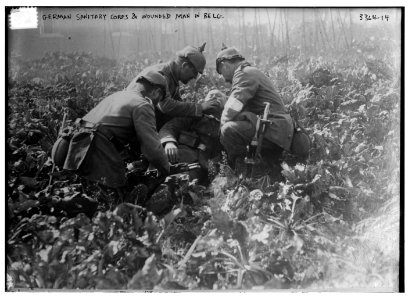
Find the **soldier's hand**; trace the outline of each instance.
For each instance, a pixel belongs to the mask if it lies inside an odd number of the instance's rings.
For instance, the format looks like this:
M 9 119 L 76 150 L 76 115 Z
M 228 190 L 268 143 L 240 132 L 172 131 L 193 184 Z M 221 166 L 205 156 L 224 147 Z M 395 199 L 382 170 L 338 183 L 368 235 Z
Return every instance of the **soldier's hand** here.
M 211 115 L 221 110 L 220 105 L 218 101 L 208 101 L 201 103 L 201 105 L 203 114 L 209 114 Z
M 165 146 L 165 152 L 168 157 L 169 161 L 172 163 L 176 163 L 178 160 L 178 149 L 175 143 L 171 142 L 167 142 Z

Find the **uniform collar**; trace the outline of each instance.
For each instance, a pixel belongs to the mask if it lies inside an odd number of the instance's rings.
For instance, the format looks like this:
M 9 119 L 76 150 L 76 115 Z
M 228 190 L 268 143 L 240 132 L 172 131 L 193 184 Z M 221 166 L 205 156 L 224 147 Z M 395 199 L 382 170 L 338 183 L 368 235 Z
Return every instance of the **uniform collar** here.
M 144 98 L 147 102 L 153 106 L 153 103 L 151 99 L 147 97 L 144 97 Z
M 244 61 L 242 62 L 241 62 L 237 68 L 236 67 L 235 73 L 239 71 L 248 66 L 252 66 L 251 65 L 249 62 L 245 61 Z

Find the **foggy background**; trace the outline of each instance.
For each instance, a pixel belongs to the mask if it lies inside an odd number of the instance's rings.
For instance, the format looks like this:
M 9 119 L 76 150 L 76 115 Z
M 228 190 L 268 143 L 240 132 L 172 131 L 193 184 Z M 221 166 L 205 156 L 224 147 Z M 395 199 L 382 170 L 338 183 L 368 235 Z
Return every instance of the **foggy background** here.
M 37 8 L 38 20 L 38 28 L 32 29 L 9 30 L 9 55 L 29 59 L 41 57 L 47 52 L 59 51 L 66 52 L 91 52 L 95 55 L 116 59 L 137 59 L 142 58 L 155 60 L 172 58 L 176 51 L 187 45 L 200 45 L 206 41 L 206 57 L 209 64 L 213 63 L 216 54 L 221 48 L 222 42 L 229 46 L 235 46 L 249 58 L 258 57 L 263 64 L 285 55 L 309 56 L 313 55 L 334 56 L 350 51 L 359 52 L 359 48 L 369 42 L 370 51 L 376 53 L 379 47 L 385 50 L 392 49 L 395 56 L 400 56 L 400 27 L 401 17 L 399 9 L 377 8 L 372 9 L 326 8 L 147 8 L 44 8 Z M 106 20 L 92 19 L 77 20 L 77 14 L 106 14 Z M 50 19 L 43 20 L 42 16 L 51 14 L 71 15 L 71 19 L 62 20 Z M 155 18 L 141 18 L 145 15 L 171 14 L 169 19 Z M 128 15 L 128 20 L 110 19 L 119 15 Z M 176 14 L 189 14 L 190 18 L 176 19 Z M 366 14 L 378 19 L 366 20 Z M 211 18 L 204 18 L 204 14 L 210 14 Z M 133 12 L 138 18 L 131 19 Z M 368 47 L 363 47 L 363 51 L 368 51 Z M 200 14 L 197 19 L 194 14 Z

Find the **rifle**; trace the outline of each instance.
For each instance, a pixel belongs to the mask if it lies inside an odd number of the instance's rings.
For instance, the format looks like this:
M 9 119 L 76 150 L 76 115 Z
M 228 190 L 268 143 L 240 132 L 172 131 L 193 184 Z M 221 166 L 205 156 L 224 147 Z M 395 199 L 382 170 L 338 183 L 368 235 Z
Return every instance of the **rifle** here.
M 265 131 L 267 126 L 267 124 L 271 124 L 272 122 L 268 120 L 268 116 L 270 109 L 270 103 L 265 102 L 265 107 L 264 111 L 263 116 L 258 116 L 255 134 L 251 142 L 247 147 L 247 153 L 245 158 L 246 170 L 246 176 L 250 178 L 251 174 L 253 165 L 259 162 L 261 158 L 261 149 Z
M 151 196 L 162 183 L 169 183 L 172 185 L 177 183 L 178 179 L 174 175 L 201 168 L 200 163 L 183 163 L 171 164 L 169 173 L 167 175 L 161 174 L 155 169 L 144 169 L 145 163 L 144 161 L 137 161 L 130 164 L 129 165 L 127 173 L 126 172 L 128 183 L 129 185 L 134 186 L 141 184 L 146 185 L 148 189 L 147 193 L 146 200 L 150 198 Z
M 167 176 L 163 176 L 159 174 L 158 170 L 154 169 L 143 171 L 142 170 L 141 166 L 146 164 L 144 162 L 140 165 L 140 161 L 135 162 L 131 163 L 132 166 L 127 173 L 128 176 L 134 174 L 141 177 L 146 177 L 155 178 L 165 177 L 185 172 L 196 169 L 201 168 L 200 164 L 198 163 L 183 163 L 171 164 L 169 173 Z

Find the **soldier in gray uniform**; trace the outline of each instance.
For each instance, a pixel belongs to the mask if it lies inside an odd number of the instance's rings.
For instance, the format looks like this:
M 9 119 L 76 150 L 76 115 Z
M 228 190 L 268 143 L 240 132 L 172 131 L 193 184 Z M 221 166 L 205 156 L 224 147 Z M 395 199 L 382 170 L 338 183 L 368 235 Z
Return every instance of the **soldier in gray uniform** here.
M 220 140 L 225 149 L 228 154 L 229 165 L 235 167 L 235 162 L 238 158 L 243 160 L 246 154 L 247 148 L 255 134 L 256 128 L 257 116 L 263 114 L 266 102 L 270 103 L 270 110 L 268 118 L 272 122 L 267 128 L 263 139 L 261 155 L 266 165 L 272 166 L 276 166 L 283 150 L 290 151 L 294 128 L 293 122 L 291 117 L 287 112 L 280 96 L 275 90 L 273 83 L 259 70 L 249 64 L 236 48 L 231 47 L 229 48 L 224 48 L 218 53 L 216 61 L 216 71 L 223 76 L 226 82 L 232 83 L 232 86 L 229 98 L 224 108 L 221 119 L 221 133 Z
M 169 164 L 168 159 L 160 142 L 160 138 L 156 129 L 155 106 L 165 98 L 167 87 L 167 83 L 165 77 L 159 73 L 152 70 L 140 74 L 133 89 L 117 92 L 104 99 L 78 122 L 78 128 L 71 139 L 64 161 L 62 161 L 63 169 L 75 171 L 80 175 L 90 180 L 118 190 L 126 186 L 127 181 L 126 174 L 126 165 L 121 154 L 125 145 L 130 145 L 132 150 L 137 156 L 143 154 L 152 165 L 162 174 L 169 174 Z M 58 153 L 65 150 L 56 142 L 53 157 L 64 157 Z
M 190 81 L 197 78 L 198 74 L 202 74 L 206 64 L 206 60 L 202 52 L 203 52 L 206 43 L 199 47 L 188 46 L 177 52 L 175 60 L 166 63 L 162 63 L 151 66 L 143 70 L 143 72 L 147 72 L 149 70 L 159 72 L 165 76 L 168 84 L 168 91 L 164 100 L 156 106 L 156 116 L 157 128 L 159 129 L 168 121 L 173 117 L 201 117 L 203 113 L 207 114 L 210 113 L 210 103 L 206 103 L 200 104 L 188 102 L 183 102 L 179 90 L 179 82 L 186 84 Z M 133 79 L 126 90 L 133 89 L 139 75 Z

